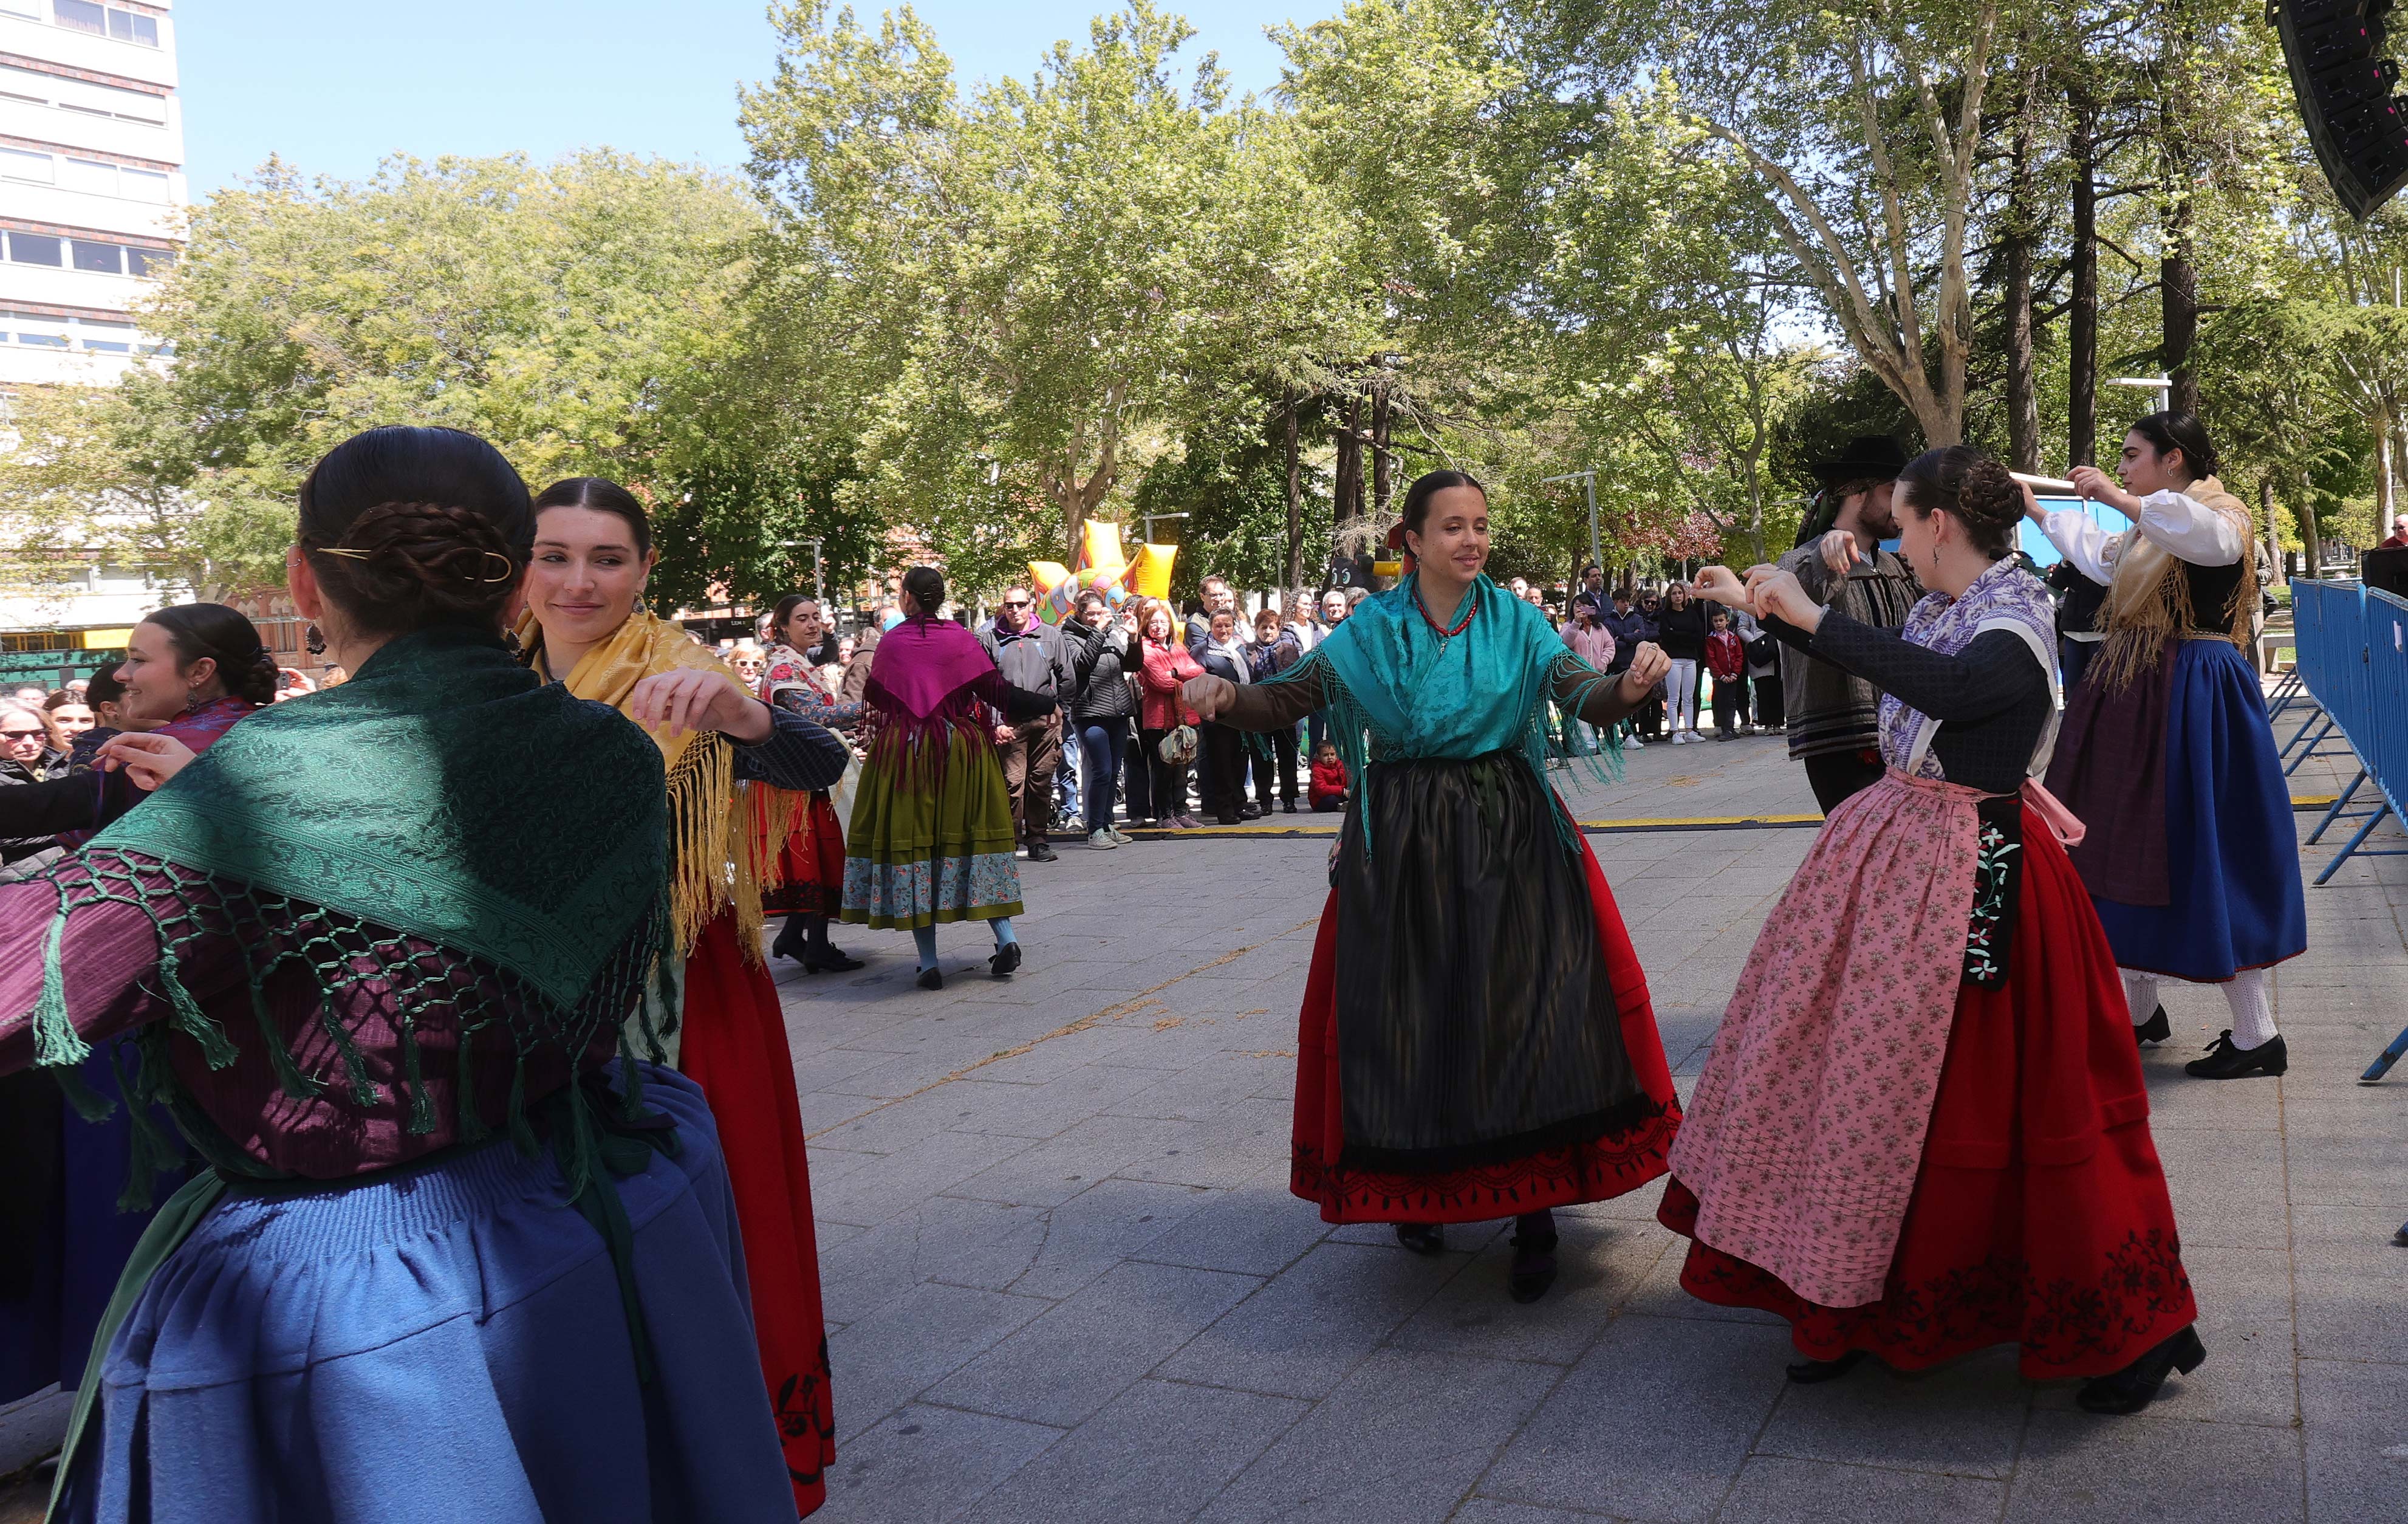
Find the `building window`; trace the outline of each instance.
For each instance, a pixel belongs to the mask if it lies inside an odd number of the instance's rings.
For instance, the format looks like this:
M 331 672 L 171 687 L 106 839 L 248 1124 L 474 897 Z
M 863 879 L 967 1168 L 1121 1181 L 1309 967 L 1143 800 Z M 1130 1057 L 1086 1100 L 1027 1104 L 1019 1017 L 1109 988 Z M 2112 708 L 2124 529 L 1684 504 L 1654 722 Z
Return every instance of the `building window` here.
M 122 167 L 119 171 L 120 194 L 127 198 L 164 204 L 170 201 L 170 181 L 167 173 Z
M 122 245 L 108 241 L 11 231 L 7 234 L 8 258 L 16 263 L 72 267 L 81 271 L 154 278 L 165 274 L 175 261 L 173 250 Z
M 56 237 L 11 231 L 7 236 L 8 254 L 10 262 L 54 266 L 64 266 L 62 239 Z
M 38 21 L 42 16 L 40 0 L 0 0 L 0 14 L 18 16 Z
M 55 180 L 54 163 L 50 155 L 0 148 L 0 177 L 43 183 L 52 183 Z
M 154 17 L 97 4 L 93 0 L 53 0 L 53 16 L 60 27 L 155 48 L 159 45 L 158 24 Z
M 154 18 L 131 11 L 110 8 L 108 13 L 109 36 L 115 38 L 154 48 L 160 45 L 157 23 Z
M 68 156 L 63 158 L 58 182 L 63 189 L 114 197 L 118 190 L 118 166 L 111 163 L 85 160 Z
M 164 127 L 167 117 L 166 99 L 163 95 L 0 65 L 0 97 L 64 109 L 90 116 L 108 117 Z
M 73 267 L 79 270 L 100 273 L 123 274 L 122 245 L 76 239 L 70 240 Z
M 90 352 L 119 353 L 132 353 L 135 332 L 132 324 L 79 318 L 75 324 L 81 348 Z
M 145 277 L 164 275 L 173 264 L 176 256 L 172 251 L 128 246 L 125 251 L 128 275 Z

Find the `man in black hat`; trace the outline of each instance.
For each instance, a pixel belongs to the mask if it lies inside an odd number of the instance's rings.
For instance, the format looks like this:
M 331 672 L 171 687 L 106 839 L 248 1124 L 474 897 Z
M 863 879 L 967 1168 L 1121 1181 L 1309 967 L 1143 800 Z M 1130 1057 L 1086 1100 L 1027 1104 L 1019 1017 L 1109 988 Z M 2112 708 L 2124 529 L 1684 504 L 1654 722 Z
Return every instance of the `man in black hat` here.
M 1893 485 L 1909 458 L 1892 439 L 1871 435 L 1853 439 L 1840 456 L 1815 465 L 1824 491 L 1795 548 L 1778 560 L 1816 601 L 1867 624 L 1887 628 L 1900 627 L 1924 591 L 1909 568 L 1879 543 L 1899 534 L 1892 505 Z M 1802 762 L 1819 804 L 1827 814 L 1885 772 L 1878 750 L 1879 691 L 1841 669 L 1784 645 L 1782 671 L 1791 756 Z

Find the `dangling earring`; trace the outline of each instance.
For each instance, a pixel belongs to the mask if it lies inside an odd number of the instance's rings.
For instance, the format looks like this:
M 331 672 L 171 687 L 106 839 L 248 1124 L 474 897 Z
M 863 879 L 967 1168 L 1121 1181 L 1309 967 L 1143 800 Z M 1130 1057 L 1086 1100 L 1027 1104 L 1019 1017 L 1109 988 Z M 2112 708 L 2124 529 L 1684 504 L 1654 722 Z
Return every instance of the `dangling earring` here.
M 188 687 L 187 698 L 182 711 L 187 713 L 194 712 L 203 707 L 198 696 L 197 686 Z
M 524 654 L 523 644 L 514 627 L 503 631 L 503 638 L 507 650 L 513 658 L 523 657 Z
M 305 634 L 305 647 L 312 656 L 322 656 L 328 648 L 320 628 L 312 622 L 307 626 Z

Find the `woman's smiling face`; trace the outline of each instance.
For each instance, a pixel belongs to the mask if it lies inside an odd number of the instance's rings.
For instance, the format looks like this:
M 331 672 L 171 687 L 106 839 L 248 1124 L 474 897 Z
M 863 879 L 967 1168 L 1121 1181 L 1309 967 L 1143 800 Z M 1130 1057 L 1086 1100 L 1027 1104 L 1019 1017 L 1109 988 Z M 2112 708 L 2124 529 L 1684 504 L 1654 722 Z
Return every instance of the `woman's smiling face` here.
M 638 554 L 628 524 L 617 514 L 583 507 L 563 506 L 544 509 L 538 516 L 525 591 L 528 605 L 548 639 L 568 646 L 587 646 L 608 638 L 627 618 L 643 591 L 652 557 Z

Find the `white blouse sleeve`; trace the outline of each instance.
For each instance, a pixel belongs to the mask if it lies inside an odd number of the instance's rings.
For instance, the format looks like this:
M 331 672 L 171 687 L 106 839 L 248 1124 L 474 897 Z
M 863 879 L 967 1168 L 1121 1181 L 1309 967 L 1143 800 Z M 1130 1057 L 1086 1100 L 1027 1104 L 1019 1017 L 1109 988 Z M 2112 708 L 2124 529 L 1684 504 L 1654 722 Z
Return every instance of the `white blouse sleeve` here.
M 2114 568 L 2122 536 L 2111 534 L 2085 512 L 2073 510 L 2048 510 L 2042 523 L 2042 533 L 2068 561 L 2087 578 L 2103 585 L 2112 582 Z
M 2185 561 L 2200 566 L 2227 566 L 2240 561 L 2243 549 L 2243 531 L 2229 518 L 2185 494 L 2163 489 L 2143 497 L 2137 529 L 2146 538 Z

